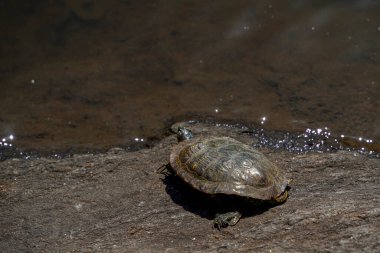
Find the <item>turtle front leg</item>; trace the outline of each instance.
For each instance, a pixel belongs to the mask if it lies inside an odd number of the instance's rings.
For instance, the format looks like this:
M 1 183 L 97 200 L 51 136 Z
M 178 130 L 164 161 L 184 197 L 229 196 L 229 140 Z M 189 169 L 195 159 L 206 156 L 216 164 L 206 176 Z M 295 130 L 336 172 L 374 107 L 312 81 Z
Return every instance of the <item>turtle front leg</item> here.
M 217 213 L 215 216 L 213 224 L 214 224 L 214 228 L 215 227 L 219 230 L 221 230 L 221 228 L 224 228 L 228 226 L 233 226 L 237 224 L 241 217 L 242 216 L 240 212 L 236 211 L 232 212 L 229 212 L 221 214 L 222 213 Z

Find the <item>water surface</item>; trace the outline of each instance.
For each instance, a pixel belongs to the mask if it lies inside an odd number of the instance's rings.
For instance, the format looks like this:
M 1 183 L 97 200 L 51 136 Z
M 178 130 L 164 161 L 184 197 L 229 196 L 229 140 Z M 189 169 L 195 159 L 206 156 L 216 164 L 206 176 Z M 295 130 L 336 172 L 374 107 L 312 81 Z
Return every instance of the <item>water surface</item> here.
M 166 131 L 169 124 L 175 121 L 211 117 L 218 121 L 226 120 L 263 124 L 266 129 L 292 132 L 325 129 L 337 136 L 343 135 L 376 146 L 380 140 L 380 1 L 241 1 L 138 1 L 44 0 L 36 1 L 6 0 L 0 2 L 0 142 L 2 146 L 11 144 L 19 150 L 33 150 L 39 152 L 103 150 L 115 146 L 147 145 Z

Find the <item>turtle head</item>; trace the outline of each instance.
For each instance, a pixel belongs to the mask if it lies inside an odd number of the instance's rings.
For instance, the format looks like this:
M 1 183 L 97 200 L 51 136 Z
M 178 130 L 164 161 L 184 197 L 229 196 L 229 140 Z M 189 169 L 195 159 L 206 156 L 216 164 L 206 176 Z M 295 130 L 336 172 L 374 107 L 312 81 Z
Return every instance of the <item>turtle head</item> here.
M 288 185 L 294 181 L 291 178 L 289 181 L 288 179 L 288 184 L 284 187 L 284 191 L 280 194 L 272 199 L 272 202 L 275 204 L 280 204 L 286 201 L 289 195 L 289 193 L 288 193 L 291 187 Z
M 284 192 L 279 195 L 275 197 L 274 197 L 272 201 L 276 204 L 278 204 L 282 203 L 286 201 L 288 197 L 288 192 L 287 188 Z
M 189 130 L 184 127 L 178 127 L 177 136 L 178 141 L 188 140 L 192 138 L 193 138 L 193 133 Z

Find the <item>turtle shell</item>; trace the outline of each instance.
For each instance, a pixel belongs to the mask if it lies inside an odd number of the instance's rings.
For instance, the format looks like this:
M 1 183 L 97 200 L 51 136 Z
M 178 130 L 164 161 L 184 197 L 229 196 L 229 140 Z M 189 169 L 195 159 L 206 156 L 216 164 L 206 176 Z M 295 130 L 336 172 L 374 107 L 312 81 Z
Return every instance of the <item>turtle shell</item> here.
M 217 137 L 201 138 L 185 140 L 173 148 L 170 157 L 170 164 L 177 175 L 194 188 L 202 192 L 213 194 L 221 193 L 223 194 L 244 196 L 256 199 L 269 200 L 281 195 L 285 191 L 288 181 L 284 175 L 277 166 L 267 159 L 263 154 L 247 145 L 228 137 Z

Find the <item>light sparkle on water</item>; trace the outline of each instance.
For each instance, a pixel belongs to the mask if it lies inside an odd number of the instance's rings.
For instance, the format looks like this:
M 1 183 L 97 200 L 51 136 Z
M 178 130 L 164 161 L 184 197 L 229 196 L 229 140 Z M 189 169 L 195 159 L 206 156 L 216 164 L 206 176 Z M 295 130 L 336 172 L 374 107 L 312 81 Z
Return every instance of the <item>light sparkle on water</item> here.
M 264 116 L 260 119 L 260 123 L 263 124 L 266 122 L 267 118 L 268 117 Z
M 285 149 L 291 152 L 301 153 L 310 152 L 334 152 L 338 150 L 343 150 L 354 151 L 363 154 L 379 156 L 378 152 L 371 147 L 375 141 L 369 138 L 365 138 L 361 136 L 356 137 L 354 136 L 348 136 L 344 134 L 335 135 L 328 127 L 322 127 L 313 129 L 307 128 L 303 133 L 299 134 L 285 133 L 272 136 L 263 129 L 259 129 L 253 133 L 258 138 L 258 142 L 255 146 L 257 147 L 270 146 L 276 149 Z M 261 122 L 264 121 L 262 117 Z
M 15 137 L 13 136 L 15 135 L 11 134 L 9 136 L 2 138 L 0 142 L 0 146 L 8 147 L 12 147 L 12 145 L 11 141 L 13 141 Z

